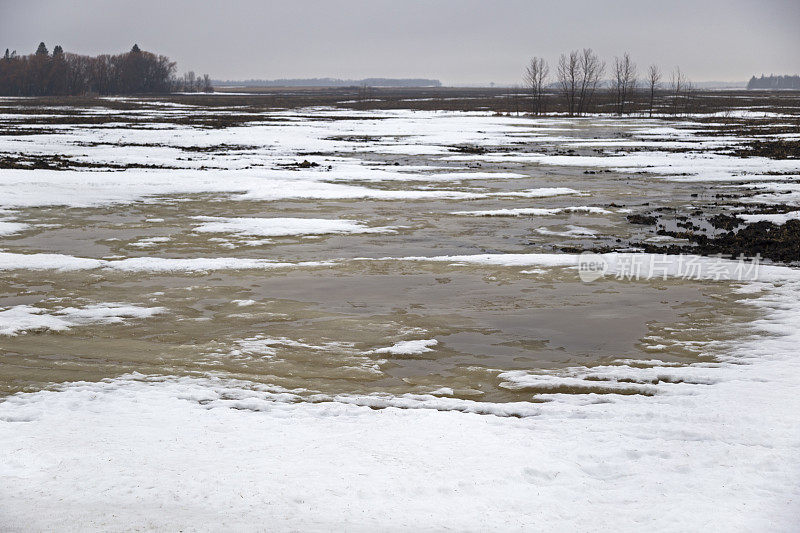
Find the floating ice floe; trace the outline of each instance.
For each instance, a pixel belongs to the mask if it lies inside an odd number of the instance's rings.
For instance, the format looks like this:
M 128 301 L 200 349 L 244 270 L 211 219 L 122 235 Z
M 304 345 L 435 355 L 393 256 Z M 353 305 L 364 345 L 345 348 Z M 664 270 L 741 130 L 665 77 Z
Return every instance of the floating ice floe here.
M 159 237 L 152 237 L 141 239 L 128 245 L 129 246 L 140 248 L 147 248 L 157 246 L 158 244 L 168 242 L 172 240 L 172 238 L 167 236 L 161 236 Z
M 226 354 L 233 357 L 246 356 L 254 356 L 270 358 L 276 355 L 279 347 L 284 347 L 301 348 L 316 351 L 326 351 L 336 349 L 350 348 L 352 345 L 347 343 L 335 342 L 326 343 L 321 345 L 310 344 L 285 337 L 277 337 L 273 338 L 262 335 L 255 336 L 238 340 L 234 342 L 235 348 Z
M 542 235 L 564 237 L 569 238 L 578 238 L 595 237 L 598 233 L 594 230 L 580 226 L 570 225 L 566 225 L 567 231 L 557 231 L 544 228 L 538 228 L 534 231 Z
M 18 305 L 0 311 L 0 335 L 8 335 L 12 336 L 30 330 L 41 330 L 64 331 L 76 326 L 81 326 L 95 324 L 116 324 L 123 323 L 128 319 L 141 319 L 165 312 L 164 307 L 142 307 L 134 305 L 121 303 L 100 303 L 77 308 L 69 307 L 52 311 L 42 308 L 29 305 Z
M 579 191 L 571 188 L 563 187 L 542 187 L 517 191 L 509 191 L 487 194 L 487 196 L 529 197 L 534 198 L 569 195 L 584 195 Z
M 374 350 L 374 353 L 383 353 L 395 355 L 411 355 L 420 354 L 433 351 L 432 346 L 436 346 L 439 342 L 435 339 L 430 339 L 426 340 L 418 340 L 400 341 L 389 347 L 381 348 Z
M 396 229 L 389 227 L 369 227 L 364 222 L 349 220 L 337 220 L 313 218 L 234 218 L 197 216 L 193 219 L 203 222 L 194 228 L 194 232 L 207 233 L 231 233 L 239 235 L 277 237 L 304 235 L 366 233 L 395 233 Z

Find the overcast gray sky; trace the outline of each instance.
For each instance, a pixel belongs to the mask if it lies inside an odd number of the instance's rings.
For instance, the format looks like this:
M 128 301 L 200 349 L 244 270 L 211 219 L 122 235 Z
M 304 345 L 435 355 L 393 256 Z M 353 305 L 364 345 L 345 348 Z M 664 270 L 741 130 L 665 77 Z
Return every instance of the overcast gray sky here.
M 177 61 L 180 71 L 194 70 L 221 79 L 312 77 L 433 77 L 446 84 L 519 82 L 524 63 L 530 56 L 541 55 L 553 64 L 561 53 L 573 48 L 592 47 L 606 60 L 629 50 L 642 71 L 647 64 L 658 63 L 665 72 L 678 65 L 695 81 L 738 81 L 760 73 L 800 73 L 800 0 L 573 0 L 551 1 L 527 0 L 246 0 L 221 2 L 201 0 L 0 0 L 0 47 L 30 54 L 43 39 L 50 49 L 60 43 L 67 51 L 90 54 L 127 51 L 135 41 L 143 49 L 162 53 Z

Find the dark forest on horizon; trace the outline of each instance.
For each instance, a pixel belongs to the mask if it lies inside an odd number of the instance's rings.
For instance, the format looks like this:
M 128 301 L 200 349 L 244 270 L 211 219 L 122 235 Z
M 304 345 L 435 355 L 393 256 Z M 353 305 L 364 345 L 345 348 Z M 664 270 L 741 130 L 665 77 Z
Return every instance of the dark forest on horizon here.
M 129 52 L 118 54 L 103 54 L 94 57 L 66 52 L 57 44 L 51 54 L 43 41 L 34 54 L 20 55 L 7 49 L 0 61 L 0 96 L 44 96 L 96 94 L 100 95 L 187 92 L 213 92 L 209 75 L 199 77 L 192 72 L 176 77 L 176 64 L 167 57 L 142 50 L 135 44 Z
M 765 76 L 763 74 L 757 79 L 754 75 L 749 81 L 747 85 L 747 89 L 800 89 L 800 76 L 796 75 L 792 76 L 786 75 L 775 75 Z

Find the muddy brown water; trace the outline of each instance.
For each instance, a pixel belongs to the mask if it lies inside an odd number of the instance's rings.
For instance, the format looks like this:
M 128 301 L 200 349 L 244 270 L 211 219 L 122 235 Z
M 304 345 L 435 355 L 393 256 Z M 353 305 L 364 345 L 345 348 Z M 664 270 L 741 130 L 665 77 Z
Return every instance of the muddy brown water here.
M 44 302 L 44 307 L 78 305 L 82 302 L 117 301 L 168 308 L 168 313 L 126 324 L 79 326 L 65 332 L 39 331 L 0 339 L 0 379 L 4 392 L 38 389 L 50 382 L 102 379 L 130 372 L 172 375 L 200 375 L 208 373 L 327 393 L 426 392 L 449 386 L 460 396 L 496 401 L 530 399 L 530 393 L 515 393 L 498 388 L 498 370 L 545 369 L 608 363 L 620 358 L 692 362 L 711 355 L 697 343 L 733 336 L 724 326 L 741 319 L 732 310 L 725 286 L 684 281 L 632 282 L 609 279 L 586 284 L 570 270 L 528 274 L 521 268 L 407 264 L 389 260 L 377 264 L 356 262 L 342 267 L 181 275 L 100 273 L 21 273 L 4 277 L 0 292 L 4 306 Z M 440 343 L 430 352 L 410 356 L 375 352 L 404 340 L 436 338 Z M 265 339 L 287 339 L 292 342 L 242 352 L 242 345 Z
M 620 359 L 685 363 L 713 360 L 716 341 L 734 341 L 740 326 L 753 319 L 752 312 L 737 304 L 728 284 L 679 280 L 629 281 L 605 279 L 583 284 L 573 270 L 466 265 L 370 258 L 540 252 L 556 253 L 564 246 L 614 246 L 631 239 L 648 238 L 650 229 L 626 223 L 624 210 L 607 215 L 565 214 L 543 217 L 472 217 L 451 215 L 452 211 L 524 207 L 619 206 L 634 212 L 645 206 L 684 206 L 709 196 L 720 186 L 671 182 L 642 174 L 583 173 L 587 169 L 484 163 L 480 170 L 521 172 L 526 178 L 432 182 L 369 182 L 372 188 L 446 188 L 450 190 L 499 192 L 541 187 L 571 187 L 588 195 L 545 198 L 494 197 L 477 200 L 372 201 L 368 200 L 238 201 L 233 194 L 197 194 L 94 208 L 41 207 L 16 210 L 15 220 L 36 225 L 25 232 L 0 238 L 0 248 L 9 253 L 57 253 L 90 258 L 155 257 L 218 257 L 261 258 L 288 262 L 338 260 L 334 266 L 184 273 L 120 272 L 104 269 L 69 272 L 10 270 L 0 275 L 0 309 L 33 304 L 49 310 L 105 302 L 120 302 L 166 309 L 153 317 L 116 324 L 77 325 L 67 331 L 33 330 L 14 336 L 0 336 L 0 394 L 37 390 L 58 382 L 110 378 L 130 373 L 229 377 L 276 385 L 308 394 L 426 393 L 448 387 L 456 397 L 496 402 L 530 400 L 536 391 L 512 391 L 501 387 L 499 373 L 508 370 L 544 371 L 612 363 Z M 195 233 L 197 215 L 216 216 L 349 218 L 396 228 L 396 233 L 303 237 L 269 237 L 269 243 L 247 245 L 254 237 Z M 583 124 L 561 134 L 582 138 L 618 136 L 626 128 Z M 393 354 L 380 350 L 402 341 L 433 339 L 439 343 L 421 354 Z M 417 165 L 437 163 L 426 157 L 366 155 L 364 160 Z M 569 238 L 563 234 L 573 226 L 596 231 L 596 237 Z M 143 248 L 134 244 L 151 237 L 170 237 Z

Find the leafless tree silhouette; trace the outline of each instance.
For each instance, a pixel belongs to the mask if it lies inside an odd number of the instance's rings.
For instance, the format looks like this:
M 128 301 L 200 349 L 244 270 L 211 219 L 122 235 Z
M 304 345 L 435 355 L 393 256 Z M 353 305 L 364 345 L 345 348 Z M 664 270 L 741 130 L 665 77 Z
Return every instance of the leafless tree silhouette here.
M 634 93 L 636 85 L 636 64 L 632 62 L 627 51 L 623 56 L 614 58 L 614 76 L 612 79 L 612 91 L 614 95 L 617 113 L 622 116 L 625 112 L 625 106 L 629 97 Z
M 648 68 L 647 81 L 649 89 L 649 116 L 652 117 L 654 108 L 655 92 L 660 83 L 662 75 L 660 69 L 657 65 L 653 64 Z
M 672 72 L 670 78 L 670 93 L 672 102 L 672 113 L 677 114 L 688 111 L 690 104 L 690 97 L 692 89 L 692 84 L 677 66 Z
M 579 56 L 578 51 L 572 51 L 568 55 L 562 54 L 559 59 L 557 74 L 559 90 L 564 98 L 569 116 L 573 116 L 577 110 L 576 102 L 579 84 Z
M 587 112 L 596 91 L 600 84 L 600 80 L 605 69 L 605 63 L 600 60 L 591 48 L 584 48 L 580 54 L 574 52 L 578 56 L 579 86 L 577 112 L 579 116 Z
M 524 82 L 530 93 L 532 98 L 532 106 L 531 110 L 534 115 L 539 115 L 546 112 L 545 91 L 544 91 L 549 71 L 549 67 L 543 58 L 537 57 L 533 57 L 527 67 L 524 76 Z

